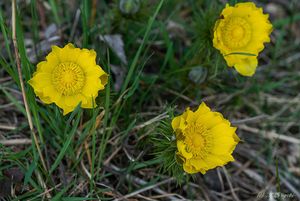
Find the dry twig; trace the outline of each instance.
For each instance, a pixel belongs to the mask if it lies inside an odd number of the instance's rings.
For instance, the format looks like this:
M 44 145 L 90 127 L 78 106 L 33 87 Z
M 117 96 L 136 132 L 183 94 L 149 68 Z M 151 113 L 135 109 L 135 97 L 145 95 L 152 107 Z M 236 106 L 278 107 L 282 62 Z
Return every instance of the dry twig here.
M 256 128 L 249 127 L 245 125 L 240 125 L 239 128 L 246 131 L 257 134 L 261 134 L 264 138 L 271 139 L 278 139 L 282 141 L 288 142 L 296 144 L 300 144 L 300 140 L 296 138 L 293 137 L 280 134 L 277 133 L 273 131 L 262 131 Z
M 22 76 L 22 73 L 20 60 L 18 48 L 17 44 L 16 33 L 16 0 L 13 0 L 12 3 L 12 36 L 14 49 L 16 60 L 18 72 L 19 79 L 24 103 L 27 116 L 27 118 L 31 132 L 33 136 L 41 161 L 44 169 L 47 171 L 47 168 L 39 145 L 37 137 L 35 133 L 33 125 L 30 111 L 27 100 L 24 84 Z
M 0 140 L 0 144 L 7 146 L 21 145 L 30 144 L 32 143 L 32 140 L 30 139 L 10 139 L 8 140 Z

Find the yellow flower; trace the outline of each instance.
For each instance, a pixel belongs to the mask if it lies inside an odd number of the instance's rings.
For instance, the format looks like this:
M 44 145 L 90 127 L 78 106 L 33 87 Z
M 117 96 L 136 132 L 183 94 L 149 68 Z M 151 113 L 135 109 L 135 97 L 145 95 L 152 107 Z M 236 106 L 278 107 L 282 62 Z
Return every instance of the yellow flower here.
M 255 4 L 251 2 L 239 3 L 233 7 L 226 4 L 226 8 L 223 9 L 220 19 L 215 23 L 214 32 L 213 45 L 222 53 L 229 67 L 234 67 L 241 74 L 245 76 L 252 76 L 255 72 L 258 63 L 257 58 L 258 54 L 264 49 L 264 42 L 270 42 L 270 35 L 272 31 L 272 26 L 268 19 L 268 14 L 263 14 L 262 8 L 257 8 Z
M 45 103 L 48 104 L 54 103 L 59 107 L 63 109 L 65 115 L 70 112 L 73 111 L 81 101 L 81 108 L 92 108 L 96 106 L 95 99 L 98 95 L 98 91 L 103 89 L 107 82 L 108 75 L 104 72 L 100 66 L 96 64 L 96 52 L 92 50 L 76 48 L 70 43 L 65 46 L 66 47 L 60 48 L 56 46 L 52 46 L 52 51 L 47 56 L 45 61 L 40 62 L 37 66 L 37 70 L 29 81 L 29 83 L 34 89 L 35 94 Z
M 175 117 L 172 121 L 172 127 L 176 134 L 177 148 L 177 155 L 181 160 L 183 164 L 183 169 L 188 173 L 195 173 L 200 172 L 204 175 L 208 169 L 212 169 L 218 166 L 222 166 L 229 162 L 234 160 L 232 153 L 240 139 L 235 132 L 237 127 L 231 127 L 229 121 L 223 118 L 222 114 L 217 112 L 213 112 L 209 109 L 203 101 L 195 113 L 188 108 L 182 115 Z

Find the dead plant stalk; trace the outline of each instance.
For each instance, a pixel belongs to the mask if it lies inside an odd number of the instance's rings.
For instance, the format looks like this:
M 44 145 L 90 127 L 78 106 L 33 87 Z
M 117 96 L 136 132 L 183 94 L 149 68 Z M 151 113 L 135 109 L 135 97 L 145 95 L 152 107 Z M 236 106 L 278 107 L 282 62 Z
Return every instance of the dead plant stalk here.
M 27 100 L 25 91 L 24 84 L 22 76 L 21 65 L 18 48 L 17 44 L 16 33 L 16 0 L 12 0 L 12 38 L 13 42 L 14 50 L 17 66 L 18 74 L 21 88 L 23 100 L 25 107 L 27 118 L 31 133 L 32 133 L 40 158 L 44 169 L 47 171 L 46 165 L 43 157 L 41 151 L 36 134 L 35 134 L 31 116 L 30 111 Z

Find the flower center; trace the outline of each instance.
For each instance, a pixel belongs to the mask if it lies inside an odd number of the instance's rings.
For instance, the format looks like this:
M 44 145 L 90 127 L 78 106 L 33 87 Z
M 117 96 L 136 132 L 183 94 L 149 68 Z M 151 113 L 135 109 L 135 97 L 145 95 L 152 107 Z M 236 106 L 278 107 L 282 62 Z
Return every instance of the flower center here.
M 244 35 L 244 31 L 242 27 L 236 27 L 236 28 L 232 30 L 232 35 L 234 38 L 238 38 L 241 39 Z
M 208 153 L 211 146 L 211 142 L 212 142 L 210 133 L 209 132 L 207 128 L 203 125 L 195 123 L 196 124 L 191 125 L 187 128 L 185 129 L 184 134 L 185 137 L 184 142 L 187 146 L 187 151 L 191 153 L 195 156 L 198 156 L 202 158 L 206 156 Z
M 204 145 L 204 143 L 205 143 L 202 135 L 196 134 L 190 134 L 190 135 L 186 137 L 185 141 L 188 146 L 188 148 L 190 152 L 194 152 L 196 153 L 199 148 L 199 152 L 200 150 Z
M 224 22 L 223 32 L 222 37 L 224 44 L 229 48 L 233 50 L 235 50 L 246 46 L 249 42 L 251 38 L 251 28 L 248 22 L 244 18 L 238 17 L 232 17 L 234 18 L 230 18 Z
M 52 76 L 52 81 L 57 91 L 61 93 L 62 95 L 66 96 L 70 96 L 76 94 L 78 94 L 84 85 L 85 81 L 85 76 L 83 71 L 79 65 L 75 63 L 71 62 L 63 62 L 56 66 L 53 71 Z

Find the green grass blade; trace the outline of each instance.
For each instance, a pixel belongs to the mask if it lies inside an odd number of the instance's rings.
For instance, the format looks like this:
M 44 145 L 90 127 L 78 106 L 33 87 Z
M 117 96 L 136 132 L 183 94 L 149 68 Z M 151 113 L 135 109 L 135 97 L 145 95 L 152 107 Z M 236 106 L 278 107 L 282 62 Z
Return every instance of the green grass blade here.
M 54 171 L 61 161 L 66 153 L 67 150 L 69 146 L 70 145 L 73 138 L 76 133 L 80 120 L 81 114 L 82 113 L 78 111 L 80 107 L 81 106 L 77 106 L 77 107 L 73 112 L 71 115 L 69 120 L 74 118 L 70 118 L 76 115 L 77 114 L 74 124 L 72 129 L 68 135 L 68 136 L 61 150 L 55 161 L 51 167 L 49 173 L 49 175 Z
M 122 87 L 120 94 L 122 94 L 126 89 L 133 75 L 133 73 L 137 65 L 138 61 L 139 58 L 143 49 L 149 38 L 150 32 L 150 31 L 155 20 L 157 15 L 158 15 L 159 11 L 161 8 L 163 4 L 164 0 L 161 0 L 157 7 L 153 16 L 149 19 L 147 27 L 142 43 L 139 48 L 134 58 L 132 63 L 131 64 L 128 72 Z

